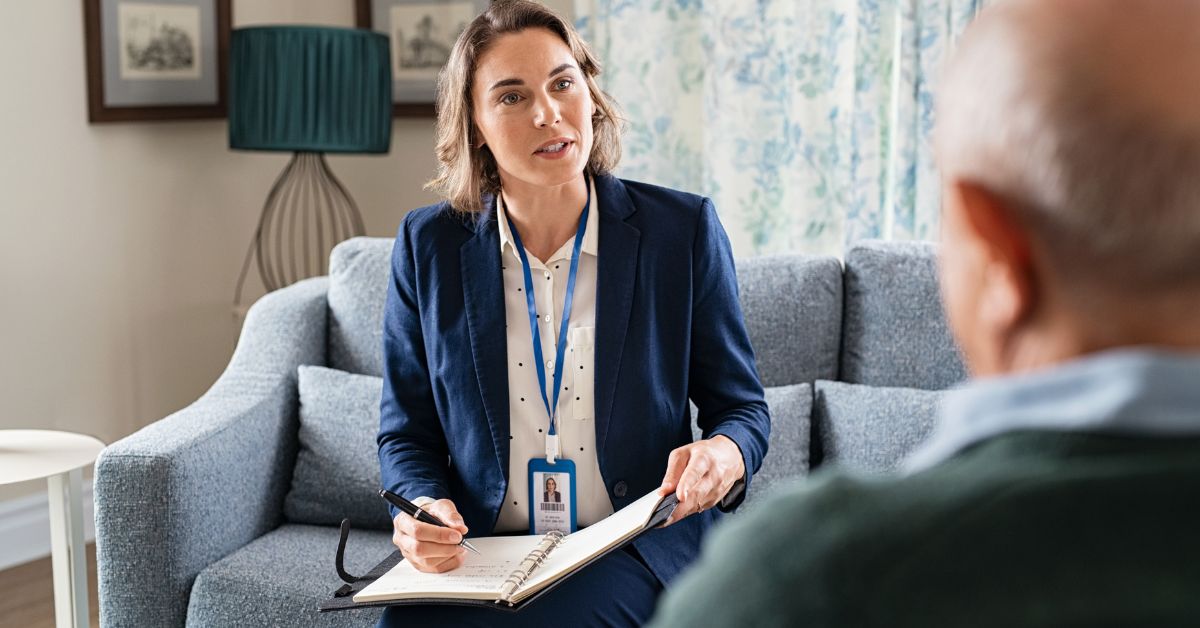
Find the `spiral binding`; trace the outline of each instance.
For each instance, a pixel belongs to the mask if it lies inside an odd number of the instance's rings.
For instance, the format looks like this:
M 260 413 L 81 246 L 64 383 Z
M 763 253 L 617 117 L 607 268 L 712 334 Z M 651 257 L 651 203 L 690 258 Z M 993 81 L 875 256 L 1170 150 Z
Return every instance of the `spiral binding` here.
M 525 557 L 520 564 L 501 585 L 499 598 L 496 603 L 506 603 L 512 607 L 511 597 L 524 583 L 538 567 L 542 565 L 548 556 L 566 537 L 562 532 L 555 530 L 547 533 L 541 543 Z

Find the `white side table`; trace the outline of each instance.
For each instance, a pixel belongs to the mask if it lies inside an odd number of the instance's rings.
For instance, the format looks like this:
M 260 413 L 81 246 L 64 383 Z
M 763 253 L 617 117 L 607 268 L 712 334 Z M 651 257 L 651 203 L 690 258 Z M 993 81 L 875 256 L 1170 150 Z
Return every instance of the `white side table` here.
M 87 628 L 89 624 L 87 574 L 83 536 L 82 469 L 93 463 L 105 444 L 90 436 L 66 432 L 42 430 L 0 430 L 0 485 L 44 478 L 48 479 L 56 624 L 57 628 Z

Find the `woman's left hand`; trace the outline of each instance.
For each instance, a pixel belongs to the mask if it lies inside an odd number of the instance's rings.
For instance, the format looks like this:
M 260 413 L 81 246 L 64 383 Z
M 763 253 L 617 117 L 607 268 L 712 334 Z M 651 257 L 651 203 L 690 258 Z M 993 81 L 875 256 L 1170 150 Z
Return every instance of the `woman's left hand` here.
M 672 451 L 668 460 L 668 467 L 658 494 L 665 496 L 674 492 L 678 499 L 678 504 L 664 526 L 670 525 L 692 514 L 711 508 L 720 502 L 736 482 L 744 476 L 745 468 L 742 454 L 735 442 L 722 434 L 708 439 L 700 440 Z

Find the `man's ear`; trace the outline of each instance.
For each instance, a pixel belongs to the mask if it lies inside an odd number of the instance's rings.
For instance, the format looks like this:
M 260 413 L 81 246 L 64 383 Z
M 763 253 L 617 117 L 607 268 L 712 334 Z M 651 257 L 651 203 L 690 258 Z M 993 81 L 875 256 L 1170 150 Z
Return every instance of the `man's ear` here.
M 970 181 L 958 181 L 952 184 L 953 192 L 958 195 L 962 226 L 975 241 L 984 257 L 983 282 L 980 306 L 984 324 L 995 332 L 1006 333 L 1011 331 L 1029 318 L 1036 305 L 1038 282 L 1032 258 L 1032 250 L 1028 232 L 1010 202 L 983 186 Z

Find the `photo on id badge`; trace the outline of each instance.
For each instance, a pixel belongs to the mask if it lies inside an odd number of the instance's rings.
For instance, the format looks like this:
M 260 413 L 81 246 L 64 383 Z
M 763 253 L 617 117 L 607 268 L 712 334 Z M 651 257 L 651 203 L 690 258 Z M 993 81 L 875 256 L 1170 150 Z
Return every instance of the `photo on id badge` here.
M 530 525 L 532 534 L 544 534 L 553 530 L 568 534 L 576 530 L 573 462 L 559 458 L 553 465 L 544 460 L 530 461 Z

